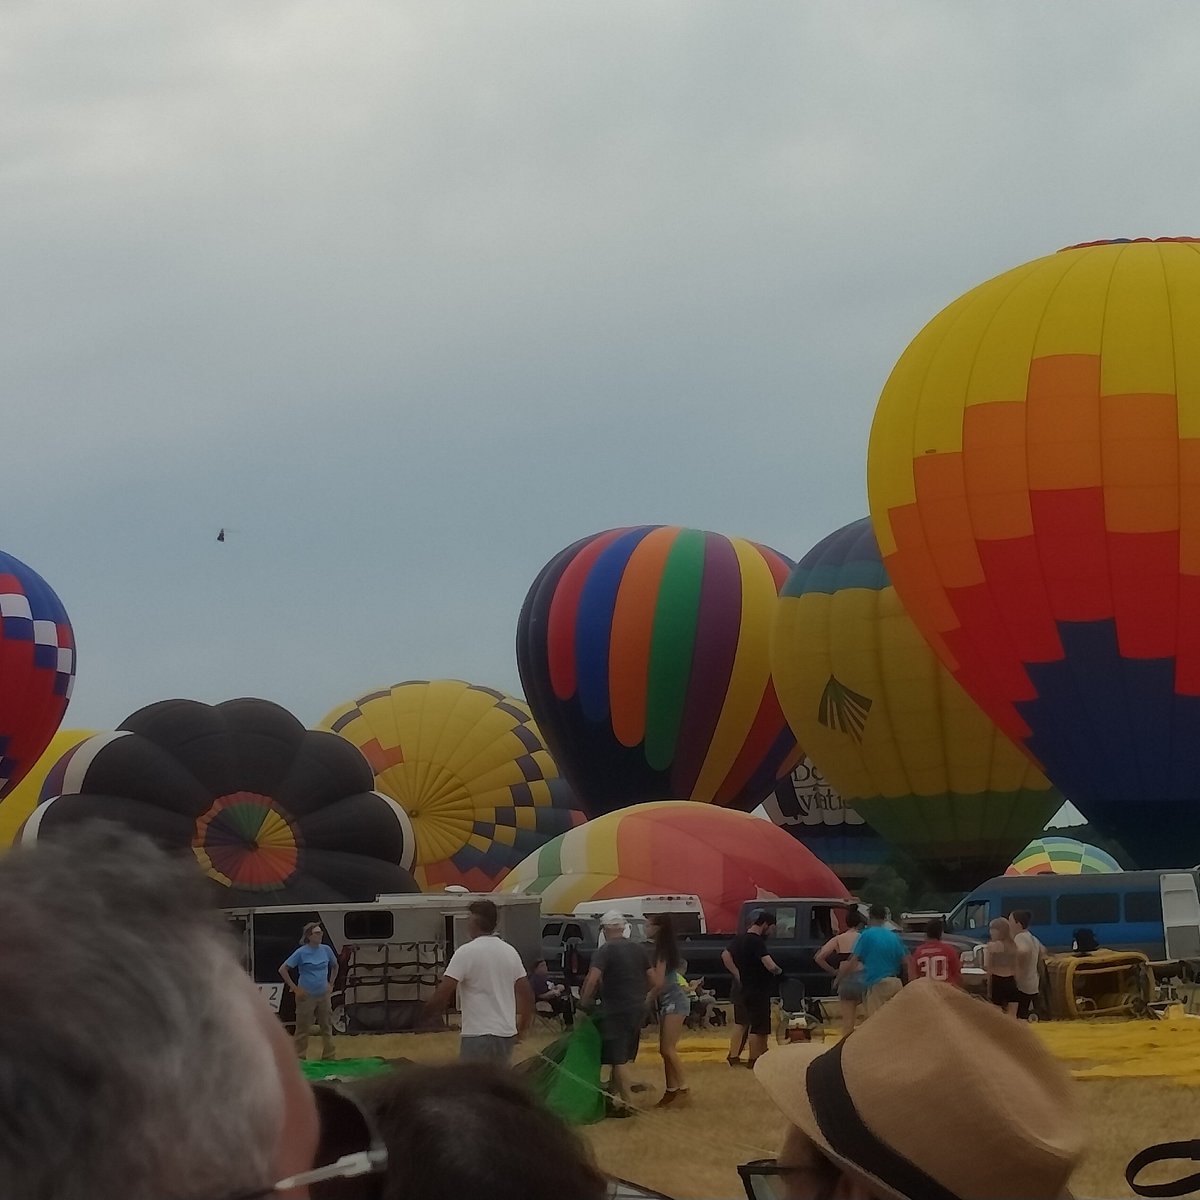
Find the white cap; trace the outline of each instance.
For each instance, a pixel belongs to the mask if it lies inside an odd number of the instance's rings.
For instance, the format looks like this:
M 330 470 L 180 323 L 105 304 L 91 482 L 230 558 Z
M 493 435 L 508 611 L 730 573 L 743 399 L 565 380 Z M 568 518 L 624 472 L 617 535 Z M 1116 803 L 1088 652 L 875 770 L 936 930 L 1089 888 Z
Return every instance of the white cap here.
M 627 920 L 624 914 L 617 910 L 611 910 L 602 917 L 601 922 L 602 926 L 606 928 L 619 927 L 623 929 L 627 926 Z

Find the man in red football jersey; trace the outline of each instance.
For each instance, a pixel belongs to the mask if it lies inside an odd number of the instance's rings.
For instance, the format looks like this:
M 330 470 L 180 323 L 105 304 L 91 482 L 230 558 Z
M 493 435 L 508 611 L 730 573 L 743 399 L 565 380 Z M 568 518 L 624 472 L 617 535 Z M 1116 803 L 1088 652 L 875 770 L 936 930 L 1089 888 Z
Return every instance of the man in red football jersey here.
M 944 932 L 943 920 L 939 918 L 929 921 L 925 928 L 926 940 L 917 946 L 911 955 L 908 974 L 910 980 L 926 978 L 949 983 L 954 986 L 961 986 L 960 956 L 955 948 L 941 940 Z

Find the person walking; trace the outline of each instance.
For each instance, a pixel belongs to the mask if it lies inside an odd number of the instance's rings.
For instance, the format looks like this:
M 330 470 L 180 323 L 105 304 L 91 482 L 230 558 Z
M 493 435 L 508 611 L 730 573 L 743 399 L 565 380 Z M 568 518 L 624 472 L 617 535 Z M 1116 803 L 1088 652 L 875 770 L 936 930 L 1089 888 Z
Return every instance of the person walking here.
M 667 914 L 646 916 L 645 927 L 650 943 L 650 968 L 651 998 L 656 1003 L 659 1027 L 659 1052 L 663 1061 L 665 1089 L 657 1107 L 684 1104 L 689 1096 L 689 1089 L 684 1079 L 682 1061 L 678 1051 L 678 1044 L 685 1021 L 691 1012 L 691 1000 L 681 974 L 683 966 L 671 917 Z
M 733 978 L 734 1021 L 727 1060 L 731 1066 L 741 1066 L 741 1051 L 749 1039 L 749 1066 L 767 1051 L 767 1040 L 770 1030 L 770 1001 L 775 977 L 783 973 L 768 952 L 767 941 L 776 926 L 776 915 L 770 910 L 759 910 L 753 913 L 746 932 L 734 938 L 722 954 L 722 962 Z
M 884 905 L 874 904 L 868 909 L 868 926 L 859 936 L 846 969 L 852 971 L 861 969 L 863 975 L 865 1012 L 868 1018 L 872 1016 L 899 992 L 902 986 L 900 975 L 906 958 L 906 948 L 896 932 L 887 925 L 888 913 Z
M 587 1012 L 598 995 L 600 1002 L 598 1024 L 601 1037 L 602 1064 L 611 1068 L 610 1083 L 611 1116 L 630 1116 L 633 1112 L 631 1082 L 627 1066 L 637 1058 L 642 1027 L 645 1021 L 647 997 L 651 987 L 650 964 L 645 947 L 629 940 L 626 916 L 614 910 L 605 914 L 601 921 L 604 940 L 592 956 L 589 970 L 580 991 L 579 1009 Z
M 988 978 L 989 999 L 991 1003 L 1013 1017 L 1017 1016 L 1020 994 L 1016 978 L 1022 963 L 1022 953 L 1014 939 L 1012 925 L 1007 918 L 999 917 L 989 923 L 990 941 L 984 945 L 984 963 Z
M 864 977 L 861 968 L 851 971 L 848 967 L 864 923 L 861 912 L 856 908 L 846 910 L 845 920 L 847 928 L 827 941 L 814 957 L 817 966 L 835 977 L 835 988 L 839 1003 L 841 1035 L 846 1038 L 856 1027 L 858 1009 L 864 998 Z
M 919 978 L 927 978 L 948 983 L 957 987 L 961 987 L 961 970 L 960 955 L 955 948 L 942 940 L 944 933 L 944 922 L 940 917 L 929 921 L 925 927 L 926 940 L 915 948 L 911 957 L 910 981 Z
M 1046 957 L 1045 947 L 1029 929 L 1032 917 L 1030 910 L 1015 910 L 1009 915 L 1014 931 L 1014 941 L 1020 954 L 1019 967 L 1016 979 L 1019 996 L 1016 1016 L 1021 1020 L 1028 1020 L 1034 1004 L 1037 1000 L 1041 989 L 1041 966 Z
M 461 1016 L 460 1061 L 489 1061 L 508 1064 L 516 1045 L 533 1020 L 534 995 L 519 953 L 497 934 L 498 910 L 493 901 L 482 899 L 468 905 L 468 928 L 470 940 L 455 950 L 434 993 L 426 1005 L 421 1019 L 439 1016 L 452 1001 L 457 991 Z
M 296 1014 L 294 1040 L 295 1049 L 301 1059 L 305 1058 L 311 1028 L 314 1020 L 318 1023 L 323 1043 L 323 1059 L 330 1060 L 336 1056 L 332 1034 L 332 1011 L 330 991 L 338 970 L 338 961 L 331 948 L 323 942 L 323 930 L 319 921 L 305 925 L 300 945 L 279 967 L 279 974 L 295 997 Z M 295 979 L 289 972 L 293 970 L 298 973 Z

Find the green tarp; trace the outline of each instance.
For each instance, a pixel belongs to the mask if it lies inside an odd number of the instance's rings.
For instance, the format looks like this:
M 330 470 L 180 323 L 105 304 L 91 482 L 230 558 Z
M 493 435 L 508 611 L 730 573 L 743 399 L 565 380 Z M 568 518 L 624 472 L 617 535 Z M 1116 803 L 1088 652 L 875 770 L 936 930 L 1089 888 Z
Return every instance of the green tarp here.
M 549 1109 L 570 1123 L 578 1125 L 595 1123 L 603 1119 L 606 1112 L 605 1095 L 601 1086 L 601 1041 L 599 1032 L 591 1019 L 578 1015 L 572 1030 L 552 1043 L 535 1056 L 521 1063 L 519 1069 L 525 1076 L 528 1083 Z
M 301 1060 L 300 1064 L 302 1073 L 310 1082 L 332 1078 L 346 1079 L 367 1077 L 386 1073 L 393 1069 L 392 1064 L 381 1058 L 371 1058 L 336 1060 Z

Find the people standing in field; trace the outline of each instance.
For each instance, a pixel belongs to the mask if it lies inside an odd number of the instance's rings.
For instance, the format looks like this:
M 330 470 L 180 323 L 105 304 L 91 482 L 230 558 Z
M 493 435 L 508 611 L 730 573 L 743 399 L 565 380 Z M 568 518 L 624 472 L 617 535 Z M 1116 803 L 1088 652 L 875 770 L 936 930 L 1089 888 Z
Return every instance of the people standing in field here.
M 295 998 L 295 1017 L 294 1045 L 299 1058 L 305 1058 L 311 1028 L 315 1020 L 319 1026 L 323 1044 L 323 1058 L 328 1061 L 335 1057 L 332 1027 L 331 989 L 338 970 L 338 961 L 331 948 L 323 942 L 323 930 L 319 921 L 305 925 L 299 947 L 280 965 L 279 974 Z M 290 971 L 297 971 L 294 978 Z
M 850 970 L 849 965 L 864 923 L 861 912 L 856 908 L 846 910 L 845 921 L 847 928 L 827 941 L 815 956 L 816 966 L 836 977 L 835 989 L 838 998 L 841 1033 L 843 1037 L 848 1036 L 855 1028 L 859 1005 L 863 1002 L 865 986 L 862 968 Z
M 767 909 L 754 912 L 746 932 L 734 938 L 722 954 L 722 963 L 733 978 L 734 1021 L 727 1060 L 732 1067 L 741 1065 L 741 1050 L 749 1040 L 749 1066 L 767 1051 L 767 1041 L 770 1030 L 770 1003 L 775 977 L 783 973 L 768 952 L 767 941 L 776 926 L 776 915 Z
M 959 952 L 952 946 L 942 940 L 944 933 L 944 922 L 940 917 L 929 921 L 924 928 L 926 940 L 918 945 L 911 954 L 910 980 L 925 978 L 948 983 L 957 987 L 961 987 L 961 968 Z
M 678 1051 L 678 1044 L 685 1022 L 691 1011 L 691 1000 L 681 973 L 683 966 L 671 917 L 666 914 L 646 916 L 645 927 L 650 944 L 650 965 L 651 1000 L 656 1006 L 659 1025 L 659 1050 L 664 1069 L 665 1091 L 657 1106 L 682 1105 L 690 1094 L 683 1073 L 682 1061 Z
M 457 990 L 461 1019 L 460 1059 L 464 1061 L 489 1061 L 508 1064 L 520 1036 L 524 1034 L 532 1020 L 534 1004 L 533 992 L 518 951 L 497 935 L 498 911 L 492 900 L 474 900 L 468 907 L 469 941 L 456 949 L 422 1016 L 439 1016 L 452 1001 Z
M 1010 916 L 1014 932 L 1014 939 L 1021 957 L 1017 974 L 1017 986 L 1019 994 L 1017 1013 L 1018 1019 L 1028 1020 L 1041 988 L 1041 966 L 1046 957 L 1045 947 L 1029 929 L 1032 917 L 1031 911 L 1022 909 L 1013 911 Z
M 846 969 L 852 971 L 861 969 L 864 983 L 864 1003 L 867 1018 L 871 1017 L 900 991 L 902 984 L 901 976 L 907 953 L 903 942 L 895 931 L 887 925 L 888 913 L 884 905 L 874 904 L 868 910 L 868 926 L 859 936 Z
M 629 940 L 628 924 L 623 914 L 615 910 L 605 914 L 601 921 L 604 940 L 593 955 L 588 973 L 581 988 L 579 1007 L 586 1011 L 598 995 L 601 1003 L 598 1025 L 601 1036 L 602 1064 L 611 1068 L 610 1091 L 615 1116 L 632 1115 L 632 1087 L 627 1066 L 637 1058 L 641 1032 L 646 1016 L 646 1004 L 651 985 L 649 957 L 644 946 Z
M 1021 952 L 1013 937 L 1012 925 L 1007 918 L 1001 917 L 992 920 L 989 925 L 990 941 L 984 945 L 984 963 L 988 979 L 988 991 L 990 1002 L 1010 1015 L 1016 1017 L 1020 998 L 1017 977 L 1022 961 Z

